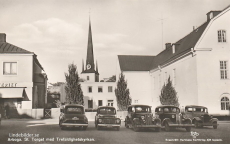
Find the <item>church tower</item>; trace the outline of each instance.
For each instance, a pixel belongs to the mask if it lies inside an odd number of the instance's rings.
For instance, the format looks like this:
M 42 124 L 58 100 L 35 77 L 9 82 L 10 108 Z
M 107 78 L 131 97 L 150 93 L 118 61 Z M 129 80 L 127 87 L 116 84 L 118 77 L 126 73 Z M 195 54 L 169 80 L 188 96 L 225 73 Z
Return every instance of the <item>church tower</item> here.
M 92 35 L 91 26 L 91 22 L 89 19 L 89 27 L 88 38 L 87 53 L 85 66 L 85 70 L 84 67 L 84 61 L 82 64 L 82 72 L 81 72 L 83 79 L 84 77 L 87 81 L 92 82 L 99 82 L 99 75 L 98 71 L 98 67 L 97 63 L 95 68 L 94 58 L 93 47 Z

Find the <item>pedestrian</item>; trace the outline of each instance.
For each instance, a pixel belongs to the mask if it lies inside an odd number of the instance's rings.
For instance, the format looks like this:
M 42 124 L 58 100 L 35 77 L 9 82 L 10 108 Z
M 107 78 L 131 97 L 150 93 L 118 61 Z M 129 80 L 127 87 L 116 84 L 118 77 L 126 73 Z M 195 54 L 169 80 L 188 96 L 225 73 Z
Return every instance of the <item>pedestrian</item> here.
M 6 104 L 5 109 L 5 118 L 8 119 L 9 119 L 9 106 L 10 105 Z

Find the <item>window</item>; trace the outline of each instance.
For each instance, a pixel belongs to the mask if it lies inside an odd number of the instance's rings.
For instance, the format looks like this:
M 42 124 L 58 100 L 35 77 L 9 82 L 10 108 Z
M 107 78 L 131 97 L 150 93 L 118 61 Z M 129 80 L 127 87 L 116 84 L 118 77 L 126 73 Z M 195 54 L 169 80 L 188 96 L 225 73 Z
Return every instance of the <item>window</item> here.
M 89 86 L 88 88 L 88 92 L 91 93 L 92 93 L 92 86 Z
M 221 110 L 229 110 L 229 98 L 227 97 L 222 97 L 221 100 Z
M 17 75 L 17 62 L 4 62 L 3 65 L 3 74 L 6 75 Z
M 103 105 L 103 101 L 102 100 L 98 100 L 98 106 L 102 106 Z
M 173 85 L 174 87 L 176 84 L 176 69 L 173 69 L 173 79 L 172 77 L 173 81 L 172 79 Z
M 103 92 L 103 88 L 102 87 L 98 87 L 98 92 L 101 93 Z
M 108 100 L 108 106 L 113 106 L 113 100 Z
M 87 76 L 87 80 L 89 80 L 89 76 Z
M 113 90 L 112 86 L 108 86 L 108 92 L 113 92 Z
M 218 42 L 226 42 L 226 31 L 224 30 L 218 30 Z
M 221 79 L 228 79 L 228 68 L 227 63 L 228 65 L 227 61 L 220 61 L 220 75 Z
M 93 108 L 93 100 L 88 100 L 88 108 Z

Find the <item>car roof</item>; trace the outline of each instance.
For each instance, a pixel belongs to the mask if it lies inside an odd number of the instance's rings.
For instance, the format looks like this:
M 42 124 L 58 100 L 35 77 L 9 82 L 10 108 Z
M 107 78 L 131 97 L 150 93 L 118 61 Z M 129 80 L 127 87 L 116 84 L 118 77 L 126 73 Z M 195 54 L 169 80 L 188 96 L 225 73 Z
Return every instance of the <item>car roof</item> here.
M 135 105 L 131 105 L 127 107 L 139 106 L 146 106 L 150 107 L 152 106 L 141 104 L 133 104 Z
M 76 106 L 83 107 L 85 106 L 78 104 L 67 104 L 63 106 L 65 107 Z
M 101 108 L 114 108 L 115 110 L 115 107 L 111 106 L 99 106 L 98 109 Z
M 184 107 L 188 107 L 201 108 L 207 108 L 207 107 L 195 105 L 187 105 Z
M 162 106 L 158 106 L 155 108 L 159 108 L 170 107 L 174 107 L 179 108 L 179 107 L 172 105 L 160 105 Z

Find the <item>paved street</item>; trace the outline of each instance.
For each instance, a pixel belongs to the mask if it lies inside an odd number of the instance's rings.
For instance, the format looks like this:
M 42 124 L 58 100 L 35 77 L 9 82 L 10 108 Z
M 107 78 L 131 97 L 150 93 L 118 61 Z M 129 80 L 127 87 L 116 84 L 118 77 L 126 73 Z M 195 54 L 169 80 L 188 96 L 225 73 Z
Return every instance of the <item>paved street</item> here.
M 162 132 L 156 132 L 153 130 L 143 130 L 140 132 L 135 132 L 131 129 L 126 129 L 123 122 L 120 131 L 112 130 L 113 129 L 101 130 L 99 131 L 95 129 L 93 122 L 90 122 L 87 130 L 86 131 L 75 129 L 61 130 L 56 122 L 59 120 L 51 119 L 41 120 L 19 119 L 10 119 L 8 120 L 2 120 L 2 124 L 0 128 L 0 143 L 17 143 L 8 140 L 16 140 L 21 141 L 18 143 L 46 143 L 44 144 L 55 143 L 72 143 L 69 138 L 74 138 L 80 141 L 84 140 L 92 140 L 84 143 L 101 144 L 101 143 L 108 144 L 110 143 L 115 144 L 121 143 L 128 144 L 134 144 L 147 143 L 145 144 L 154 143 L 159 144 L 182 143 L 215 143 L 226 144 L 230 142 L 229 131 L 230 133 L 230 122 L 221 122 L 217 130 L 213 129 L 212 127 L 208 127 L 201 129 L 197 129 L 193 128 L 192 131 L 200 134 L 194 140 L 190 132 L 186 132 L 185 129 L 177 129 L 171 132 L 165 132 L 162 128 Z M 16 133 L 23 134 L 23 136 L 15 136 Z M 207 139 L 210 139 L 216 142 L 208 142 Z M 73 142 L 76 143 L 82 143 L 80 142 Z M 24 141 L 29 140 L 29 142 Z

